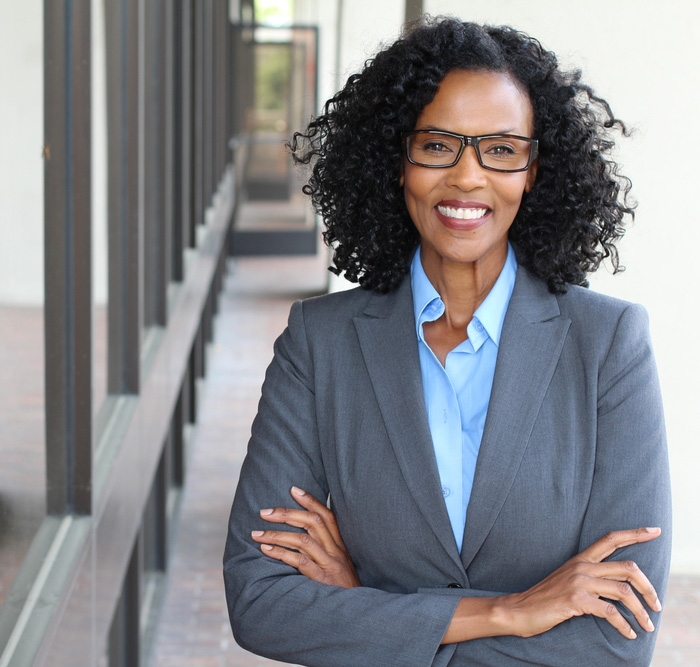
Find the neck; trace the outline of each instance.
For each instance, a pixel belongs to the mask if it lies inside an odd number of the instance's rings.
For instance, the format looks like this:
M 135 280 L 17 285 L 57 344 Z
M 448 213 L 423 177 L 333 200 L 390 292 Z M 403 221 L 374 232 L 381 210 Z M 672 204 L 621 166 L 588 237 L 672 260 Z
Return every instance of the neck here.
M 489 293 L 500 275 L 506 260 L 508 251 L 507 245 L 474 262 L 457 262 L 451 261 L 434 253 L 426 253 L 421 247 L 421 262 L 426 275 L 440 296 L 445 305 L 444 322 L 449 328 L 465 331 L 475 312 Z

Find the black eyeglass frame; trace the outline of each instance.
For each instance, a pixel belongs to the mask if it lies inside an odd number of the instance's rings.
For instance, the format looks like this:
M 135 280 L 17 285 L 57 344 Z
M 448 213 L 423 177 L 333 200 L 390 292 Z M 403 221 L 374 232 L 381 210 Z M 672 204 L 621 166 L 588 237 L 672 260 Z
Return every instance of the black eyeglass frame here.
M 501 134 L 474 136 L 463 135 L 441 130 L 415 130 L 402 133 L 404 153 L 411 164 L 427 168 L 447 168 L 457 165 L 467 145 L 473 146 L 478 160 L 481 167 L 488 170 L 505 173 L 515 173 L 528 170 L 539 154 L 538 149 L 539 140 L 512 134 Z M 530 153 L 526 166 L 516 169 L 500 169 L 484 164 L 478 144 L 483 140 L 495 138 L 512 138 L 527 141 L 530 145 Z M 446 164 L 425 164 L 411 160 L 409 146 L 410 137 L 417 134 L 434 134 L 452 137 L 461 140 L 461 147 L 453 162 Z

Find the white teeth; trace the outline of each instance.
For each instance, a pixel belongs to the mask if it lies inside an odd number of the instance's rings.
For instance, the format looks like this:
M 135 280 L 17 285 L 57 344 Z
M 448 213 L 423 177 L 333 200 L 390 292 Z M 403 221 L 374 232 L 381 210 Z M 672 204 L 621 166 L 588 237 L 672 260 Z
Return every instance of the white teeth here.
M 473 220 L 485 216 L 489 209 L 487 208 L 458 208 L 443 206 L 437 206 L 438 211 L 447 217 L 465 220 Z

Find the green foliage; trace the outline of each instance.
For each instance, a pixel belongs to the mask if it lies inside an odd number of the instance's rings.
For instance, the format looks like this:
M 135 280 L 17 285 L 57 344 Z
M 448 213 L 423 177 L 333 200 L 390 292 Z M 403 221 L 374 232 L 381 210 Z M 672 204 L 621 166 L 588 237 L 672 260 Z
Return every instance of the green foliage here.
M 255 98 L 255 109 L 278 110 L 285 110 L 287 102 L 287 93 L 289 84 L 291 64 L 290 60 L 291 54 L 289 46 L 285 44 L 269 44 L 256 46 L 256 53 Z
M 257 23 L 268 24 L 293 23 L 293 0 L 255 0 L 255 18 Z

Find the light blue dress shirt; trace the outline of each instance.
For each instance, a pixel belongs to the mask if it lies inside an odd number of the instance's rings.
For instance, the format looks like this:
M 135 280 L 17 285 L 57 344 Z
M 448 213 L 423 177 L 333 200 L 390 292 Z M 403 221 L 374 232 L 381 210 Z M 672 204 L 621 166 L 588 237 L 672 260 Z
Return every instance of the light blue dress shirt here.
M 447 354 L 444 368 L 426 342 L 423 330 L 423 323 L 436 320 L 444 314 L 445 306 L 438 293 L 425 274 L 420 258 L 420 246 L 416 252 L 411 265 L 411 280 L 416 328 L 419 344 L 419 356 L 426 408 L 445 502 L 458 550 L 461 551 L 467 508 L 471 493 L 477 457 L 483 433 L 493 380 L 499 343 L 504 319 L 515 281 L 517 266 L 514 252 L 509 243 L 507 258 L 497 281 L 474 315 L 467 327 L 467 339 Z

